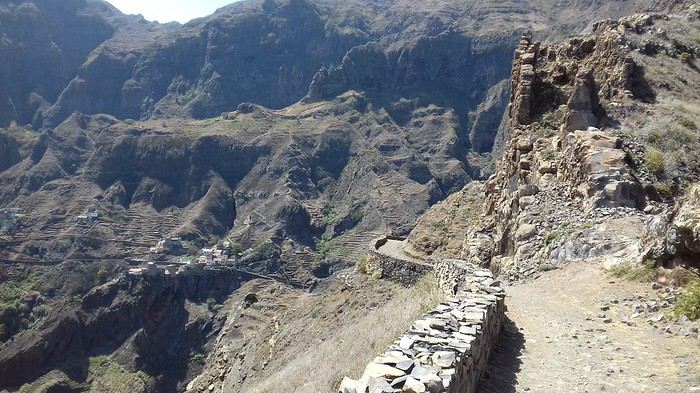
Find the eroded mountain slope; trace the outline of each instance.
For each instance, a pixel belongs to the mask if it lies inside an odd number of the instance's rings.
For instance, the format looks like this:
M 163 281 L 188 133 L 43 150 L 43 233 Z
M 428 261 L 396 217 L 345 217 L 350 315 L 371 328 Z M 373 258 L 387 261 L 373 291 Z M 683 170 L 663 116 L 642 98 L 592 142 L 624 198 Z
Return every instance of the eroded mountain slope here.
M 41 279 L 14 267 L 3 266 L 2 284 L 10 284 L 13 306 L 1 315 L 17 322 L 1 333 L 5 339 L 16 335 L 19 347 L 2 347 L 5 358 L 15 359 L 32 339 L 37 324 L 54 330 L 45 310 L 69 297 L 68 310 L 93 286 L 124 269 L 124 259 L 143 257 L 159 238 L 176 234 L 201 245 L 230 237 L 242 250 L 241 266 L 303 288 L 321 286 L 336 262 L 354 263 L 370 239 L 384 232 L 407 233 L 425 210 L 484 173 L 484 154 L 493 147 L 508 95 L 505 89 L 518 30 L 528 27 L 539 32 L 564 22 L 553 15 L 582 14 L 575 26 L 593 16 L 616 15 L 638 7 L 665 8 L 666 4 L 577 2 L 554 7 L 545 3 L 511 4 L 428 2 L 418 10 L 408 2 L 326 3 L 265 1 L 240 3 L 185 26 L 158 26 L 130 19 L 88 56 L 57 100 L 16 120 L 46 127 L 38 131 L 14 124 L 3 130 L 0 145 L 0 200 L 3 207 L 19 208 L 23 217 L 2 244 L 5 262 L 56 265 L 33 270 Z M 684 185 L 673 177 L 693 179 L 694 156 L 678 151 L 677 143 L 650 132 L 647 141 L 663 151 L 680 153 L 661 173 L 646 162 L 645 143 L 635 142 L 627 122 L 656 117 L 626 117 L 642 109 L 655 116 L 695 93 L 696 80 L 676 66 L 692 68 L 698 54 L 692 37 L 697 19 L 692 12 L 684 16 L 659 16 L 595 24 L 592 38 L 573 39 L 561 45 L 541 46 L 529 40 L 521 42 L 516 63 L 510 132 L 503 132 L 505 157 L 497 174 L 484 185 L 472 185 L 424 216 L 411 236 L 412 255 L 440 252 L 485 262 L 514 279 L 533 274 L 544 261 L 547 266 L 575 259 L 636 251 L 646 214 L 636 209 L 652 206 L 648 216 L 660 217 Z M 114 358 L 86 368 L 135 373 L 147 369 L 132 359 Z M 196 366 L 186 358 L 192 346 L 179 349 L 177 385 L 184 387 Z M 673 79 L 655 79 L 654 63 L 672 69 Z M 161 361 L 147 371 L 155 377 L 173 372 Z M 211 321 L 213 317 L 200 300 L 190 311 Z M 688 118 L 677 124 L 689 130 L 697 121 L 691 100 Z M 79 223 L 77 218 L 93 211 L 100 218 L 90 226 Z M 300 47 L 304 34 L 317 34 L 313 47 Z M 496 34 L 491 28 L 507 22 L 514 30 Z M 37 375 L 18 374 L 14 384 L 32 381 Z M 284 54 L 272 61 L 261 53 L 267 49 Z M 486 218 L 472 206 L 488 201 Z M 133 389 L 151 390 L 136 375 Z M 208 335 L 206 343 L 194 343 L 206 353 L 214 338 Z M 686 143 L 697 143 L 693 132 L 685 132 Z M 291 58 L 297 70 L 279 68 Z M 279 108 L 275 110 L 242 101 L 254 101 Z M 595 245 L 614 241 L 613 251 Z M 118 336 L 114 345 L 131 343 Z M 136 331 L 149 321 L 134 322 Z M 289 23 L 302 19 L 310 25 Z

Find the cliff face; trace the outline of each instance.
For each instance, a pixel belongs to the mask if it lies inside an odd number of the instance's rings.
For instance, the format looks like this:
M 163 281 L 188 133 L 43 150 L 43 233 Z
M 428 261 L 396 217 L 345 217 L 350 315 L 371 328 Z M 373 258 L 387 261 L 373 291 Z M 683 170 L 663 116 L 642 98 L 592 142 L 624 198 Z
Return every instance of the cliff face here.
M 321 65 L 342 57 L 345 52 L 362 41 L 362 37 L 353 34 L 345 35 L 334 29 L 327 28 L 319 11 L 313 3 L 302 1 L 292 1 L 283 4 L 250 2 L 235 6 L 228 11 L 203 20 L 193 22 L 171 34 L 157 38 L 152 42 L 134 42 L 134 47 L 124 51 L 118 40 L 110 40 L 92 55 L 56 103 L 46 114 L 49 124 L 56 124 L 75 110 L 85 113 L 110 113 L 120 118 L 183 117 L 207 118 L 235 108 L 240 102 L 253 102 L 276 108 L 287 106 L 300 98 L 308 88 L 308 82 Z
M 78 307 L 71 311 L 55 310 L 49 319 L 36 329 L 37 333 L 21 335 L 0 350 L 0 370 L 3 374 L 0 389 L 15 388 L 32 381 L 52 369 L 62 369 L 77 382 L 92 383 L 87 377 L 90 357 L 118 350 L 118 359 L 121 366 L 131 370 L 143 370 L 154 379 L 146 391 L 171 391 L 186 378 L 190 354 L 200 352 L 210 338 L 217 333 L 225 319 L 217 316 L 206 304 L 207 298 L 222 300 L 241 285 L 237 273 L 229 270 L 195 272 L 187 276 L 167 277 L 163 276 L 146 279 L 123 278 L 95 288 L 82 298 Z
M 683 38 L 698 22 L 697 9 L 691 8 L 684 13 L 671 15 L 644 14 L 593 25 L 591 34 L 554 45 L 542 45 L 525 36 L 518 46 L 512 71 L 512 93 L 504 154 L 494 175 L 484 183 L 484 207 L 477 201 L 437 207 L 442 210 L 483 210 L 484 223 L 453 231 L 455 236 L 464 238 L 460 257 L 500 270 L 505 277 L 519 278 L 535 273 L 543 264 L 549 266 L 570 261 L 599 259 L 607 266 L 653 259 L 666 263 L 652 238 L 670 245 L 665 250 L 678 248 L 674 264 L 693 263 L 686 242 L 693 238 L 693 223 L 672 224 L 667 234 L 668 213 L 675 196 L 686 191 L 688 182 L 696 180 L 695 159 L 682 153 L 662 152 L 680 132 L 684 141 L 695 145 L 698 140 L 695 115 L 678 113 L 675 109 L 677 97 L 695 98 L 694 87 L 698 78 L 686 79 L 687 84 L 671 87 L 668 82 L 694 64 L 679 60 L 682 51 L 684 59 L 696 57 L 697 47 Z M 412 247 L 431 254 L 433 248 L 420 240 L 426 225 L 434 225 L 427 214 L 409 239 Z M 648 129 L 671 123 L 667 132 L 655 129 L 650 135 Z M 436 252 L 456 255 L 455 250 L 438 248 Z M 659 162 L 653 157 L 663 154 L 667 157 Z M 666 49 L 649 52 L 648 46 Z M 670 122 L 685 117 L 679 126 Z M 686 205 L 693 205 L 692 195 Z M 669 141 L 660 145 L 659 138 Z M 667 27 L 668 33 L 658 33 Z
M 390 98 L 388 106 L 403 97 L 421 106 L 431 103 L 456 109 L 465 130 L 469 121 L 468 112 L 477 110 L 488 89 L 507 77 L 508 61 L 520 30 L 543 31 L 558 25 L 557 35 L 583 26 L 600 15 L 612 16 L 650 7 L 663 9 L 673 2 L 650 5 L 644 1 L 626 2 L 623 6 L 587 1 L 549 7 L 516 3 L 465 4 L 457 0 L 415 4 L 396 2 L 379 3 L 295 0 L 289 1 L 244 1 L 224 8 L 212 16 L 181 25 L 160 25 L 122 14 L 105 2 L 80 0 L 58 3 L 38 0 L 33 2 L 12 1 L 0 9 L 3 39 L 0 49 L 5 54 L 1 69 L 5 97 L 0 100 L 0 126 L 13 122 L 55 127 L 75 111 L 87 114 L 106 113 L 121 119 L 141 119 L 171 117 L 211 118 L 248 101 L 274 108 L 286 107 L 307 95 L 311 98 L 331 98 L 350 89 L 378 90 Z M 493 135 L 484 127 L 473 128 L 487 135 L 474 135 L 479 153 L 488 151 Z M 568 14 L 577 11 L 587 16 L 570 25 Z M 509 27 L 506 31 L 493 28 L 507 19 Z
M 45 1 L 38 0 L 33 2 L 19 1 L 4 2 L 0 7 L 0 55 L 3 59 L 0 64 L 0 125 L 4 126 L 13 120 L 25 125 L 34 121 L 41 122 L 41 118 L 35 116 L 56 101 L 91 52 L 106 40 L 112 37 L 119 24 L 123 24 L 118 11 L 106 3 L 92 0 L 73 0 L 61 2 Z

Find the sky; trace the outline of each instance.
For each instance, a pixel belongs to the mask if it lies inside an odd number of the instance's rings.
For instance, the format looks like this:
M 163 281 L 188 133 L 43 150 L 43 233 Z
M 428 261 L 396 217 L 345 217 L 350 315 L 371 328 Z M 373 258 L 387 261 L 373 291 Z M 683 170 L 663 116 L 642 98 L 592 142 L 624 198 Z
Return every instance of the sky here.
M 206 16 L 211 14 L 217 9 L 236 1 L 234 0 L 107 0 L 113 5 L 126 14 L 142 14 L 146 19 L 163 23 L 174 21 L 185 23 L 196 18 Z

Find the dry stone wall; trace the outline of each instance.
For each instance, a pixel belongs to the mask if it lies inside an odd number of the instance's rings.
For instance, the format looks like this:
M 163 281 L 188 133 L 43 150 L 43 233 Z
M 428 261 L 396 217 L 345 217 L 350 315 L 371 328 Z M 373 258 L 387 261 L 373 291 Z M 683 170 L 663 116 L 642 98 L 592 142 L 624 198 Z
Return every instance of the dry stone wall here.
M 481 286 L 481 290 L 487 293 L 501 293 L 500 282 L 493 279 L 492 274 L 489 270 L 482 269 L 473 264 L 461 260 L 440 258 L 434 259 L 432 264 L 440 289 L 447 294 L 454 295 L 458 293 L 466 287 L 468 290 L 473 284 L 475 278 Z
M 462 261 L 450 260 L 438 260 L 434 268 L 443 289 L 447 289 L 451 297 L 419 319 L 382 354 L 369 363 L 359 380 L 344 378 L 339 389 L 339 393 L 387 393 L 392 392 L 471 393 L 476 391 L 478 382 L 487 366 L 489 356 L 499 335 L 504 317 L 504 291 L 488 271 Z

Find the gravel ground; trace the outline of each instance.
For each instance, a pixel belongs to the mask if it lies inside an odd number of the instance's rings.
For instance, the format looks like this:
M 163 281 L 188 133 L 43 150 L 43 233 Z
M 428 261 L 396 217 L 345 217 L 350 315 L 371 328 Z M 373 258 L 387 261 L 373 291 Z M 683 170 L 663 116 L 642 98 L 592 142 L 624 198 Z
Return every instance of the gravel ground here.
M 598 265 L 590 263 L 579 263 L 545 273 L 532 281 L 507 287 L 508 320 L 501 339 L 492 357 L 487 375 L 482 379 L 480 393 L 539 392 L 553 393 L 560 392 L 700 392 L 700 342 L 697 333 L 687 336 L 669 334 L 653 326 L 641 316 L 631 327 L 627 316 L 634 313 L 630 305 L 622 300 L 631 297 L 653 297 L 656 293 L 649 284 L 627 282 L 607 276 Z

